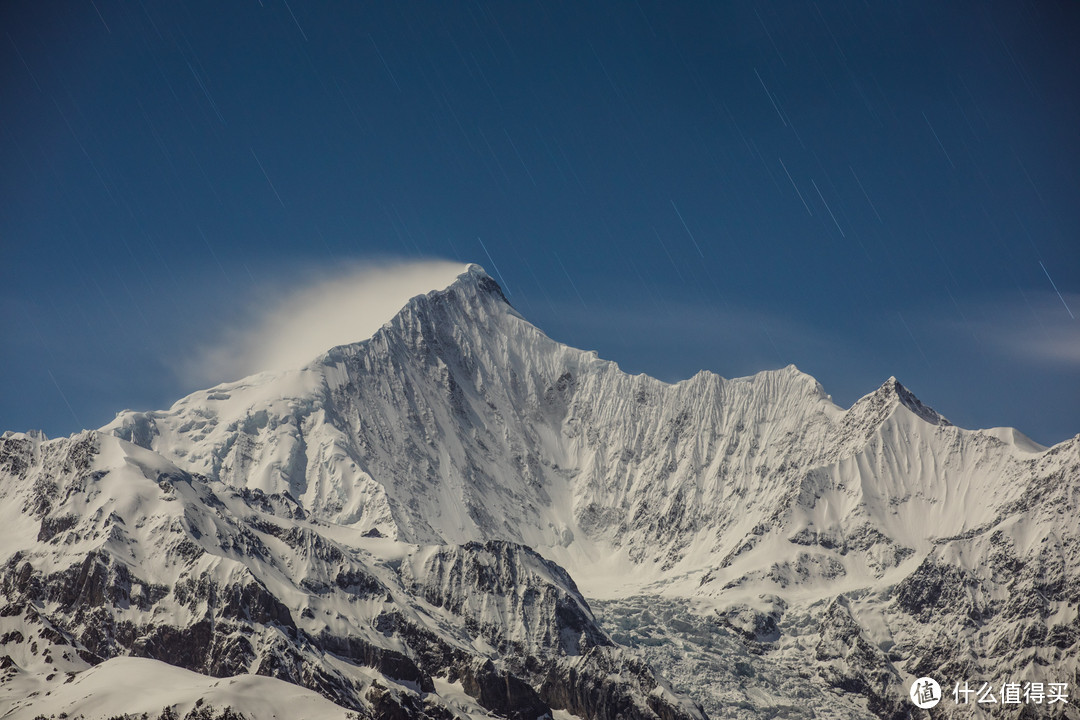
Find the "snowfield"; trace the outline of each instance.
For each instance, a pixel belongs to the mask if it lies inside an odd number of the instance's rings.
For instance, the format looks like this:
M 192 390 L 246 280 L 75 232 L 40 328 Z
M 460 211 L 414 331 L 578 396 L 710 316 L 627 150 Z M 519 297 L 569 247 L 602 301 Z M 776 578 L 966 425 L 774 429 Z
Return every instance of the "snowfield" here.
M 77 675 L 72 682 L 58 687 L 47 697 L 27 701 L 3 716 L 16 720 L 67 713 L 67 717 L 105 718 L 125 714 L 158 716 L 165 707 L 171 707 L 181 717 L 203 704 L 216 708 L 241 708 L 253 718 L 289 720 L 300 717 L 309 720 L 344 720 L 350 716 L 349 711 L 302 687 L 271 678 L 249 675 L 217 679 L 147 658 L 117 657 L 105 661 Z

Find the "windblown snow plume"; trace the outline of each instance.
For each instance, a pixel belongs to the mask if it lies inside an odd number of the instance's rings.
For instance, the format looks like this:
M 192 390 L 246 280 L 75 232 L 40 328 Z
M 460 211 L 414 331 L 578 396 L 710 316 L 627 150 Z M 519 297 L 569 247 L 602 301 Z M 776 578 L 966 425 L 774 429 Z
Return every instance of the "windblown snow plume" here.
M 463 264 L 437 260 L 411 262 L 366 262 L 314 273 L 301 286 L 285 290 L 283 296 L 268 305 L 253 308 L 241 327 L 230 327 L 221 332 L 219 337 L 201 350 L 185 367 L 185 374 L 202 384 L 214 384 L 268 371 L 278 371 L 298 368 L 329 348 L 366 339 L 400 310 L 410 298 L 450 284 L 465 269 Z

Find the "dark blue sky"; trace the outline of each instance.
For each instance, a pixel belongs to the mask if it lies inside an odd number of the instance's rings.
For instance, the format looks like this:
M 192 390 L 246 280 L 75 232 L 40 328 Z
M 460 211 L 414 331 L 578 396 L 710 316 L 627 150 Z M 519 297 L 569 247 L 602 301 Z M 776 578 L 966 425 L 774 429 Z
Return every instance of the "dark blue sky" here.
M 442 258 L 478 262 L 503 281 L 514 305 L 550 336 L 668 381 L 708 368 L 729 377 L 795 363 L 846 405 L 893 374 L 955 423 L 970 427 L 1013 425 L 1048 444 L 1080 432 L 1080 267 L 1080 9 L 1076 2 L 623 2 L 419 3 L 88 1 L 2 3 L 0 11 L 0 429 L 42 428 L 52 436 L 103 424 L 119 409 L 162 407 L 194 388 L 174 368 L 247 312 L 350 260 Z

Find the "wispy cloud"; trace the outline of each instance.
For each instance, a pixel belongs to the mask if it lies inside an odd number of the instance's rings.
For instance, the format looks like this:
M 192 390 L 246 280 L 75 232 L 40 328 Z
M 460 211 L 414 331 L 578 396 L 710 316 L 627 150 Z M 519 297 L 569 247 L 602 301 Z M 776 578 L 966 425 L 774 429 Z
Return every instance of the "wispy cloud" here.
M 465 268 L 463 264 L 437 260 L 414 262 L 355 263 L 333 268 L 307 269 L 303 279 L 269 303 L 256 303 L 254 297 L 244 317 L 216 330 L 216 334 L 189 357 L 181 361 L 178 372 L 186 382 L 207 385 L 236 379 L 258 372 L 300 367 L 332 347 L 367 339 L 398 312 L 411 297 L 448 286 Z
M 1063 295 L 1046 292 L 1023 292 L 1019 290 L 1011 296 L 977 303 L 964 308 L 964 321 L 941 323 L 944 328 L 957 333 L 968 331 L 988 349 L 1015 361 L 1080 368 L 1080 322 L 1067 313 L 1067 307 L 1080 305 L 1080 295 L 1074 294 Z
M 672 299 L 611 306 L 583 308 L 580 304 L 556 301 L 551 306 L 559 339 L 588 348 L 600 345 L 609 349 L 601 355 L 618 362 L 631 372 L 643 371 L 665 380 L 681 379 L 703 369 L 734 377 L 794 363 L 807 372 L 821 371 L 821 365 L 816 359 L 838 352 L 847 352 L 847 341 L 832 332 L 807 325 L 791 317 L 761 309 L 742 306 L 697 304 Z M 636 363 L 623 363 L 626 357 L 636 358 Z

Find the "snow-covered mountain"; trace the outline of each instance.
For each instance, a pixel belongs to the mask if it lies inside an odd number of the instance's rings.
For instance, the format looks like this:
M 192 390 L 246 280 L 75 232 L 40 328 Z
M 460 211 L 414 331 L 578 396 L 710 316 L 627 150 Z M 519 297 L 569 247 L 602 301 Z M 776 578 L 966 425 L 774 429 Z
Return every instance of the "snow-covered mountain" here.
M 583 718 L 814 717 L 914 717 L 921 713 L 906 698 L 911 679 L 928 674 L 943 683 L 1080 682 L 1080 436 L 1046 450 L 1012 429 L 969 431 L 955 427 L 892 378 L 848 409 L 838 408 L 815 380 L 792 367 L 731 381 L 707 372 L 670 385 L 553 341 L 519 315 L 484 271 L 472 264 L 448 288 L 415 297 L 369 340 L 332 349 L 300 370 L 258 375 L 193 394 L 164 412 L 124 412 L 105 428 L 58 440 L 7 432 L 0 441 L 0 631 L 0 709 L 30 714 L 66 679 L 83 684 L 100 661 L 128 655 L 151 658 L 217 678 L 253 672 L 301 685 L 364 717 L 467 717 L 481 712 L 521 719 L 568 712 Z M 949 699 L 932 711 L 939 716 L 972 716 Z M 1073 702 L 1037 709 L 1080 718 Z M 978 709 L 1014 717 L 1018 706 Z

